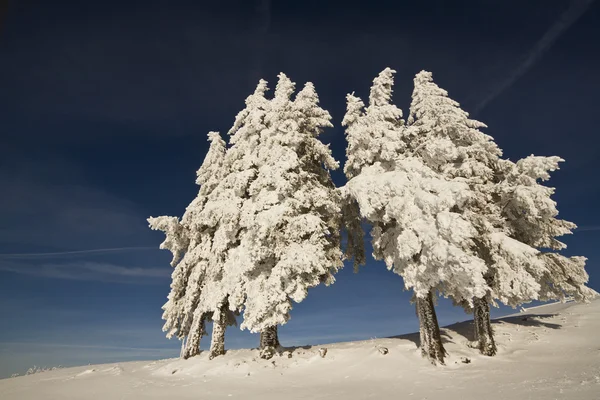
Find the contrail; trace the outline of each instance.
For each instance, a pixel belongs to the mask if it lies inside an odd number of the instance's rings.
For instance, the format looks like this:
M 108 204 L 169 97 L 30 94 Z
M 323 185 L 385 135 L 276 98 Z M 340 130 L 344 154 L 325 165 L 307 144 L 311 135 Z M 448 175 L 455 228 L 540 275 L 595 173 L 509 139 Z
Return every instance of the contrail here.
M 59 256 L 68 255 L 87 254 L 91 254 L 95 253 L 98 254 L 116 252 L 131 251 L 135 251 L 153 249 L 157 249 L 157 247 L 144 246 L 142 247 L 126 247 L 112 248 L 94 249 L 71 251 L 56 252 L 38 253 L 18 253 L 0 254 L 0 258 L 38 258 Z
M 516 69 L 503 81 L 490 91 L 486 97 L 476 106 L 474 114 L 477 114 L 499 95 L 511 86 L 534 65 L 537 60 L 548 50 L 563 33 L 567 29 L 583 15 L 595 0 L 573 0 L 569 7 L 550 28 L 535 45 L 528 55 L 524 58 Z

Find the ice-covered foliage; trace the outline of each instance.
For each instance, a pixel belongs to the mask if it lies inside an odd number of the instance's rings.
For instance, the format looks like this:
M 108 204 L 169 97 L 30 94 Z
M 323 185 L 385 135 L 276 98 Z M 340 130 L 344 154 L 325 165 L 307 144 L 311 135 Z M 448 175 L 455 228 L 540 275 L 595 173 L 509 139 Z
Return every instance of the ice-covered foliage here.
M 435 145 L 448 151 L 458 160 L 459 154 L 449 140 L 440 142 L 441 133 L 436 125 L 439 102 L 430 95 L 430 87 L 416 89 L 418 102 L 414 100 L 415 110 L 411 120 L 412 126 L 407 128 L 401 118 L 403 112 L 391 103 L 394 70 L 387 68 L 373 81 L 367 110 L 357 97 L 348 94 L 348 107 L 344 121 L 348 142 L 345 171 L 349 181 L 341 193 L 347 193 L 358 203 L 361 215 L 371 224 L 375 258 L 384 260 L 389 268 L 403 277 L 407 288 L 413 289 L 418 298 L 429 296 L 431 290 L 442 290 L 445 295 L 470 297 L 484 294 L 487 287 L 483 275 L 486 270 L 485 264 L 474 253 L 476 230 L 472 223 L 459 213 L 475 197 L 468 184 L 445 173 L 439 167 L 441 163 L 422 156 L 421 152 L 431 154 Z M 448 119 L 449 126 L 440 128 L 444 132 L 455 130 L 454 136 L 474 134 L 477 124 L 456 119 Z M 446 155 L 443 159 L 450 163 L 450 158 Z M 436 143 L 428 143 L 427 138 Z
M 559 169 L 559 163 L 565 161 L 556 156 L 544 157 L 531 155 L 514 163 L 506 160 L 502 162 L 503 181 L 498 185 L 503 218 L 507 221 L 511 237 L 542 251 L 539 256 L 544 272 L 536 278 L 540 286 L 539 299 L 544 300 L 556 299 L 563 300 L 572 295 L 577 301 L 588 301 L 598 294 L 585 286 L 589 278 L 585 268 L 586 257 L 566 257 L 558 252 L 567 246 L 556 238 L 570 233 L 576 228 L 576 224 L 558 218 L 557 204 L 551 197 L 555 189 L 544 185 L 540 181 L 548 181 L 551 172 Z
M 539 281 L 546 272 L 545 267 L 539 256 L 539 251 L 527 245 L 509 237 L 505 233 L 500 232 L 489 235 L 484 240 L 491 259 L 488 277 L 492 277 L 492 288 L 491 299 L 497 299 L 507 305 L 515 307 L 523 303 L 538 299 L 540 288 Z
M 148 218 L 150 229 L 164 231 L 166 238 L 160 245 L 160 249 L 165 249 L 170 251 L 173 255 L 171 266 L 175 267 L 181 259 L 186 250 L 189 243 L 189 236 L 184 226 L 180 224 L 179 218 L 170 216 L 162 216 L 158 217 L 152 217 Z
M 556 218 L 558 214 L 557 203 L 550 198 L 556 189 L 541 184 L 538 180 L 549 180 L 549 173 L 559 168 L 559 162 L 565 161 L 558 157 L 541 157 L 532 155 L 514 163 L 507 161 L 503 162 L 504 173 L 506 177 L 500 185 L 501 200 L 503 207 L 503 216 L 509 221 L 513 237 L 537 248 L 545 248 L 555 250 L 560 250 L 566 247 L 563 243 L 555 238 L 570 233 L 577 227 L 574 223 Z
M 166 320 L 162 330 L 166 332 L 169 339 L 179 331 L 179 338 L 187 336 L 181 329 L 181 323 L 185 312 L 184 307 L 185 296 L 189 278 L 193 265 L 187 262 L 180 260 L 187 255 L 188 246 L 190 242 L 189 235 L 189 231 L 182 225 L 177 217 L 160 216 L 162 217 L 152 217 L 148 219 L 149 224 L 152 229 L 164 231 L 166 238 L 159 248 L 170 250 L 173 254 L 173 259 L 171 263 L 174 269 L 171 275 L 172 280 L 171 287 L 167 302 L 163 306 L 163 319 Z
M 346 154 L 348 159 L 345 164 L 344 171 L 348 179 L 358 175 L 364 167 L 378 162 L 388 169 L 393 169 L 393 164 L 399 153 L 404 150 L 404 144 L 402 140 L 404 121 L 402 117 L 402 111 L 391 102 L 394 69 L 386 68 L 374 79 L 370 93 L 369 104 L 366 110 L 363 101 L 352 94 L 347 94 L 347 111 L 341 124 L 346 127 L 346 135 L 348 143 Z
M 176 334 L 179 339 L 187 338 L 184 354 L 193 355 L 197 350 L 200 338 L 205 334 L 204 323 L 208 316 L 206 312 L 198 306 L 207 273 L 208 266 L 211 265 L 213 232 L 203 219 L 202 212 L 210 195 L 223 175 L 223 162 L 225 151 L 225 143 L 217 132 L 209 132 L 208 137 L 210 147 L 203 163 L 197 173 L 197 183 L 201 186 L 198 195 L 187 208 L 180 222 L 176 217 L 160 217 L 148 219 L 151 228 L 165 231 L 166 239 L 161 248 L 169 249 L 174 254 L 171 289 L 167 301 L 163 306 L 163 318 L 165 322 L 163 328 L 169 338 Z
M 249 188 L 258 173 L 257 154 L 261 132 L 267 128 L 264 122 L 269 103 L 265 96 L 267 89 L 267 81 L 261 80 L 256 89 L 245 101 L 246 107 L 237 115 L 233 126 L 229 132 L 231 147 L 226 151 L 223 163 L 224 174 L 220 178 L 218 185 L 208 198 L 202 212 L 202 220 L 214 232 L 212 238 L 212 261 L 206 286 L 202 293 L 201 309 L 212 311 L 214 320 L 220 320 L 222 308 L 220 307 L 226 300 L 230 310 L 239 311 L 243 308 L 245 302 L 244 267 L 251 261 L 245 248 L 240 243 L 242 207 L 249 197 Z
M 493 167 L 501 152 L 491 137 L 478 130 L 487 126 L 483 123 L 469 118 L 469 114 L 461 109 L 457 102 L 448 97 L 447 91 L 438 87 L 433 81 L 431 72 L 422 71 L 414 77 L 414 88 L 406 132 L 409 147 L 413 155 L 421 158 L 425 164 L 451 178 L 456 177 L 468 178 L 473 182 L 486 182 L 492 180 L 494 173 Z
M 287 322 L 293 301 L 300 302 L 306 297 L 308 289 L 322 282 L 328 284 L 334 281 L 333 274 L 342 266 L 339 234 L 340 222 L 340 198 L 327 171 L 339 167 L 328 147 L 318 140 L 318 136 L 324 128 L 331 126 L 329 114 L 318 105 L 318 98 L 313 85 L 309 83 L 292 99 L 295 85 L 284 74 L 280 74 L 273 99 L 265 99 L 266 82 L 261 80 L 254 94 L 246 100 L 246 109 L 239 113 L 230 132 L 232 147 L 228 150 L 225 162 L 230 168 L 230 172 L 215 191 L 214 205 L 208 207 L 217 227 L 213 248 L 226 253 L 225 266 L 219 290 L 228 295 L 231 310 L 245 309 L 243 327 L 255 332 Z
M 486 295 L 489 301 L 496 299 L 506 304 L 513 306 L 539 298 L 540 279 L 547 272 L 544 263 L 540 261 L 538 250 L 513 235 L 504 215 L 504 205 L 499 194 L 502 181 L 506 178 L 503 169 L 505 161 L 501 159 L 502 153 L 491 137 L 479 131 L 487 126 L 483 123 L 469 118 L 469 114 L 460 108 L 457 102 L 448 97 L 448 93 L 434 84 L 431 72 L 422 71 L 414 78 L 414 88 L 406 135 L 410 152 L 447 179 L 459 180 L 468 186 L 469 199 L 454 210 L 469 221 L 476 231 L 472 252 L 488 266 L 485 278 L 491 289 Z M 525 163 L 520 165 L 531 174 L 539 173 L 533 165 Z M 469 300 L 455 298 L 452 294 L 454 301 Z
M 586 258 L 579 256 L 567 257 L 557 253 L 543 253 L 541 257 L 547 268 L 547 274 L 542 277 L 541 282 L 541 287 L 540 298 L 544 300 L 557 299 L 565 302 L 568 297 L 572 297 L 579 302 L 588 302 L 599 295 L 596 291 L 587 287 L 586 284 L 589 280 L 589 276 L 585 270 Z
M 473 238 L 476 234 L 474 227 L 459 214 L 451 210 L 469 200 L 468 186 L 462 182 L 446 180 L 415 158 L 397 159 L 395 171 L 387 171 L 378 164 L 363 168 L 361 174 L 348 182 L 347 189 L 358 202 L 362 215 L 375 226 L 372 231 L 374 255 L 376 259 L 383 259 L 389 269 L 403 277 L 406 288 L 413 290 L 418 297 L 425 298 L 432 289 L 443 288 L 445 294 L 467 299 L 485 294 L 487 287 L 483 275 L 486 271 L 484 262 L 472 254 Z

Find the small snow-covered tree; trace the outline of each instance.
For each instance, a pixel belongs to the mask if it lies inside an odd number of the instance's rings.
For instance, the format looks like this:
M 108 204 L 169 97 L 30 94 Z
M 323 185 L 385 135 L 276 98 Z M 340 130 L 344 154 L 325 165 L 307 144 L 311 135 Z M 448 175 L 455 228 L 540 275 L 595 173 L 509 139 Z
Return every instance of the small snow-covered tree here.
M 386 69 L 374 80 L 369 106 L 363 113 L 361 101 L 352 95 L 348 96 L 348 111 L 344 119 L 348 141 L 346 175 L 350 180 L 342 191 L 348 194 L 357 201 L 362 216 L 373 225 L 372 233 L 375 258 L 384 260 L 388 268 L 403 277 L 406 288 L 414 290 L 420 326 L 422 354 L 433 362 L 443 363 L 445 354 L 433 305 L 433 295 L 436 290 L 442 291 L 446 294 L 466 298 L 484 295 L 487 288 L 483 275 L 486 269 L 485 264 L 473 254 L 475 227 L 456 210 L 471 200 L 472 194 L 467 184 L 458 179 L 449 178 L 435 168 L 431 168 L 419 158 L 410 156 L 407 138 L 401 111 L 391 104 L 392 70 Z
M 341 124 L 346 127 L 347 149 L 346 153 L 347 159 L 344 168 L 344 172 L 349 179 L 360 174 L 363 167 L 370 166 L 377 162 L 389 169 L 393 167 L 394 161 L 404 149 L 404 143 L 402 139 L 402 128 L 404 124 L 402 117 L 402 110 L 395 106 L 391 101 L 393 82 L 393 75 L 397 72 L 390 68 L 386 68 L 373 80 L 373 84 L 370 90 L 369 105 L 365 108 L 363 101 L 352 93 L 347 95 L 347 111 Z M 354 270 L 358 273 L 358 267 L 365 263 L 364 244 L 364 234 L 361 222 L 360 210 L 355 200 L 342 191 L 342 223 L 347 233 L 346 258 L 354 259 Z
M 199 343 L 201 338 L 205 333 L 204 328 L 206 319 L 213 319 L 213 330 L 209 358 L 224 354 L 224 334 L 227 326 L 235 323 L 235 318 L 228 309 L 226 300 L 215 295 L 218 291 L 223 268 L 223 263 L 215 244 L 215 238 L 217 234 L 217 227 L 209 212 L 213 206 L 211 199 L 218 195 L 219 185 L 228 172 L 228 166 L 225 159 L 226 155 L 225 143 L 217 132 L 211 132 L 208 137 L 211 144 L 204 163 L 198 171 L 196 183 L 201 186 L 198 196 L 188 207 L 182 219 L 183 223 L 190 227 L 190 231 L 195 233 L 193 246 L 188 253 L 190 262 L 197 265 L 191 283 L 186 301 L 186 308 L 194 311 L 187 314 L 188 318 L 184 321 L 185 327 L 189 326 L 192 333 L 186 344 L 186 355 L 193 355 L 199 351 Z
M 167 337 L 170 338 L 179 332 L 178 336 L 182 341 L 187 336 L 180 331 L 180 322 L 184 315 L 183 303 L 188 280 L 191 270 L 191 265 L 179 262 L 187 250 L 189 243 L 189 234 L 177 217 L 161 216 L 148 218 L 150 229 L 163 231 L 166 237 L 165 241 L 160 245 L 160 249 L 166 249 L 172 252 L 173 258 L 170 265 L 174 268 L 171 278 L 171 290 L 168 296 L 168 301 L 162 306 L 165 323 L 163 327 L 163 331 L 167 332 Z
M 171 337 L 175 334 L 182 340 L 186 339 L 182 353 L 184 359 L 198 354 L 200 340 L 205 334 L 205 321 L 212 315 L 203 308 L 198 306 L 208 269 L 211 265 L 212 243 L 214 232 L 202 219 L 202 212 L 209 196 L 214 190 L 223 174 L 223 160 L 225 152 L 225 143 L 217 132 L 209 132 L 208 137 L 210 147 L 203 163 L 197 173 L 197 184 L 201 186 L 198 195 L 191 203 L 180 221 L 175 217 L 161 217 L 148 219 L 151 228 L 164 231 L 167 237 L 161 246 L 172 251 L 174 256 L 172 264 L 175 268 L 172 277 L 171 290 L 167 302 L 163 307 L 163 317 L 166 321 L 163 330 L 167 331 L 167 337 Z
M 550 197 L 554 190 L 537 183 L 538 179 L 549 179 L 548 172 L 558 168 L 559 157 L 540 157 L 530 156 L 516 163 L 505 160 L 498 160 L 491 198 L 487 207 L 501 216 L 501 226 L 494 232 L 488 232 L 480 237 L 479 243 L 483 256 L 489 267 L 486 276 L 490 289 L 486 297 L 475 299 L 473 309 L 476 335 L 480 351 L 487 355 L 494 355 L 496 351 L 490 319 L 489 305 L 497 300 L 512 307 L 535 300 L 564 299 L 568 296 L 573 296 L 579 301 L 586 301 L 595 296 L 595 292 L 585 286 L 588 276 L 585 270 L 585 257 L 566 257 L 556 252 L 566 247 L 555 238 L 571 232 L 575 225 L 567 221 L 557 219 L 556 204 Z

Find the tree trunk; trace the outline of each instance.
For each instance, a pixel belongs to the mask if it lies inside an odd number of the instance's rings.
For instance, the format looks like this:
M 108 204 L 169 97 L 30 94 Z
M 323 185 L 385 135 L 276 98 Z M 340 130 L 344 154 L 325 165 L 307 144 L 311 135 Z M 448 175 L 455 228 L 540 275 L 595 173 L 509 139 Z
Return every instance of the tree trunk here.
M 475 337 L 477 342 L 477 346 L 481 353 L 482 354 L 488 356 L 494 356 L 497 352 L 497 350 L 493 335 L 490 318 L 490 307 L 487 300 L 484 296 L 483 298 L 474 298 L 473 302 L 474 304 L 474 317 Z
M 184 354 L 186 342 L 186 337 L 183 337 L 181 340 L 181 347 L 180 354 L 180 358 L 184 358 Z
M 225 348 L 224 344 L 225 338 L 225 332 L 227 324 L 227 317 L 228 307 L 227 303 L 221 306 L 219 319 L 213 321 L 213 326 L 209 359 L 212 359 L 218 356 L 225 354 Z
M 202 337 L 206 334 L 205 327 L 205 314 L 195 314 L 193 322 L 189 334 L 186 341 L 185 349 L 183 354 L 183 358 L 186 359 L 198 355 L 200 352 L 200 341 Z
M 268 359 L 272 358 L 277 351 L 280 346 L 278 338 L 278 329 L 276 325 L 274 326 L 268 327 L 262 330 L 260 334 L 260 344 L 259 351 L 260 357 L 264 359 Z
M 428 358 L 434 365 L 438 362 L 444 366 L 444 356 L 447 354 L 443 346 L 436 314 L 435 311 L 433 301 L 433 294 L 431 290 L 425 298 L 417 298 L 416 303 L 416 308 L 420 326 L 420 344 L 422 356 Z

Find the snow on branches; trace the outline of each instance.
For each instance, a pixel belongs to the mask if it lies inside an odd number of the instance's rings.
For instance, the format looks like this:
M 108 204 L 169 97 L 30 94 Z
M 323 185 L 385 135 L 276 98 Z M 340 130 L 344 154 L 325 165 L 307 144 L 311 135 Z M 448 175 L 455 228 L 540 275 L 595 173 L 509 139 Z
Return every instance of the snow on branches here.
M 362 173 L 348 182 L 347 187 L 360 206 L 361 214 L 374 225 L 372 232 L 375 259 L 383 259 L 389 269 L 402 276 L 407 289 L 412 289 L 418 297 L 425 297 L 430 290 L 443 287 L 446 293 L 467 298 L 484 295 L 487 287 L 483 275 L 486 269 L 484 263 L 470 253 L 472 239 L 476 232 L 472 225 L 459 214 L 450 210 L 468 200 L 468 187 L 463 183 L 444 180 L 417 159 L 412 157 L 397 161 L 395 171 L 386 171 L 378 164 L 363 169 Z
M 296 84 L 281 72 L 272 98 L 267 98 L 268 83 L 261 79 L 229 131 L 229 147 L 217 132 L 208 133 L 210 146 L 195 182 L 201 187 L 181 218 L 165 216 L 147 219 L 152 229 L 164 231 L 166 237 L 160 248 L 173 252 L 171 290 L 163 309 L 166 335 L 186 339 L 183 356 L 197 355 L 206 320 L 214 320 L 211 358 L 224 353 L 224 331 L 243 310 L 245 316 L 240 328 L 262 333 L 261 346 L 278 347 L 277 326 L 288 322 L 293 303 L 304 301 L 310 289 L 322 283 L 331 284 L 344 259 L 354 258 L 355 268 L 365 263 L 363 221 L 372 225 L 373 255 L 404 280 L 405 288 L 415 291 L 426 355 L 443 363 L 444 352 L 435 314 L 433 297 L 436 292 L 469 309 L 475 307 L 480 346 L 489 356 L 496 352 L 489 323 L 489 305 L 498 301 L 514 307 L 531 300 L 564 299 L 570 296 L 585 302 L 597 294 L 586 286 L 585 257 L 566 257 L 557 252 L 566 246 L 555 238 L 573 231 L 575 224 L 559 219 L 556 203 L 551 197 L 555 190 L 542 184 L 563 160 L 558 157 L 529 156 L 515 163 L 505 159 L 492 137 L 480 131 L 487 126 L 471 118 L 447 92 L 435 84 L 431 72 L 421 71 L 415 77 L 409 116 L 405 123 L 402 111 L 392 103 L 395 70 L 386 67 L 373 81 L 367 105 L 353 93 L 347 95 L 347 110 L 343 120 L 347 142 L 345 170 L 347 185 L 336 189 L 329 172 L 340 167 L 329 147 L 318 139 L 323 130 L 332 126 L 330 114 L 320 106 L 314 85 L 309 82 L 296 94 Z M 341 250 L 341 229 L 348 231 L 345 255 Z

